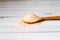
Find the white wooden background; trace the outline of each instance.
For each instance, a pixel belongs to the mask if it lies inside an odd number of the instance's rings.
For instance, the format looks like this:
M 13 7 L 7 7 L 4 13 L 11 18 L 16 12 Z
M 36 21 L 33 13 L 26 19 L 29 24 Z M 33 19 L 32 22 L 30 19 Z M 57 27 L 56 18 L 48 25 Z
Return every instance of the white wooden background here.
M 10 1 L 6 0 L 8 1 L 3 1 L 1 0 L 0 3 L 0 16 L 20 16 L 18 17 L 14 17 L 8 18 L 0 19 L 0 40 L 60 40 L 60 21 L 45 21 L 41 24 L 39 25 L 35 25 L 37 26 L 30 28 L 32 27 L 27 27 L 26 29 L 22 28 L 19 28 L 23 26 L 16 26 L 16 24 L 19 24 L 20 19 L 24 16 L 29 13 L 34 13 L 39 16 L 45 16 L 52 15 L 56 15 L 60 16 L 60 0 L 19 0 L 21 1 L 17 0 L 19 1 L 13 1 L 15 0 L 12 1 L 8 0 Z M 34 33 L 19 33 L 21 32 L 36 32 Z M 45 13 L 49 13 L 50 14 L 45 14 Z M 36 33 L 37 31 L 38 33 Z M 39 32 L 40 32 L 41 33 L 39 33 Z

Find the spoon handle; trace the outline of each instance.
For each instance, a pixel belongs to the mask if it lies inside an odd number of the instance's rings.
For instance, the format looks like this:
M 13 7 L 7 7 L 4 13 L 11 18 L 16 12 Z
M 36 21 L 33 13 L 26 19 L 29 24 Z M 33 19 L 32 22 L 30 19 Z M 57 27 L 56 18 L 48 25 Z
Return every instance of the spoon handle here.
M 43 17 L 43 20 L 60 20 L 60 16 L 50 16 L 48 17 Z

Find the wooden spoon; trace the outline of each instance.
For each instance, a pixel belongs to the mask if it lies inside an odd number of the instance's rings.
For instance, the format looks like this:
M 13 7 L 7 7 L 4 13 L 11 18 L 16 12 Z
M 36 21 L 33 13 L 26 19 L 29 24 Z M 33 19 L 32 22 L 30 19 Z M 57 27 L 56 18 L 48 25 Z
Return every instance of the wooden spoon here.
M 30 15 L 26 15 L 25 18 L 24 16 L 22 20 L 26 23 L 31 24 L 36 23 L 47 20 L 60 20 L 60 16 L 54 16 L 42 17 L 37 16 L 34 14 L 28 14 Z

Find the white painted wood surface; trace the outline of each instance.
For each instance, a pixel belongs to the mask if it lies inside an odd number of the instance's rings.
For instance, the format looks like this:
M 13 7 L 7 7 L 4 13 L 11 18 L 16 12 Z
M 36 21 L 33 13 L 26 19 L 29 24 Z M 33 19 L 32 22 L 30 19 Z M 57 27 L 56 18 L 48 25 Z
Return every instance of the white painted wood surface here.
M 39 16 L 45 16 L 52 15 L 56 15 L 60 16 L 60 0 L 47 0 L 39 1 L 41 0 L 35 1 L 37 0 L 33 1 L 19 1 L 15 2 L 17 1 L 13 2 L 11 1 L 5 2 L 7 1 L 3 2 L 0 2 L 0 16 L 19 16 L 21 17 L 8 18 L 0 19 L 0 40 L 60 40 L 60 21 L 45 21 L 40 24 L 35 26 L 33 25 L 35 27 L 30 27 L 30 26 L 26 28 L 20 28 L 23 26 L 16 26 L 16 24 L 19 24 L 21 18 L 25 15 L 31 12 L 34 13 Z M 19 33 L 21 32 L 39 32 L 37 33 Z M 49 13 L 49 14 L 45 14 L 45 13 Z M 52 14 L 50 14 L 50 13 L 51 13 Z M 26 26 L 25 25 L 25 27 L 26 27 Z
M 8 1 L 8 2 L 0 2 L 0 16 L 19 16 L 19 17 L 4 18 L 4 19 L 0 19 L 0 26 L 1 28 L 0 28 L 1 29 L 0 32 L 20 32 L 20 31 L 17 30 L 21 30 L 21 32 L 24 32 L 25 31 L 25 32 L 28 32 L 29 29 L 29 32 L 40 32 L 40 31 L 60 31 L 60 21 L 57 21 L 57 20 L 56 21 L 44 21 L 44 22 L 42 22 L 41 24 L 37 25 L 35 27 L 32 27 L 30 28 L 30 27 L 27 27 L 25 30 L 24 28 L 21 28 L 22 26 L 17 27 L 16 24 L 19 24 L 20 23 L 20 19 L 25 16 L 26 14 L 28 14 L 28 13 L 35 13 L 36 15 L 38 15 L 38 16 L 49 16 L 50 15 L 50 16 L 53 15 L 53 16 L 56 15 L 56 16 L 60 16 L 60 1 L 57 1 L 55 0 L 55 1 L 30 1 L 30 2 L 29 1 L 19 1 L 17 2 L 15 1 L 15 2 L 13 2 L 11 1 L 11 2 Z M 48 13 L 47 15 L 46 13 Z M 19 27 L 20 27 L 20 28 Z

